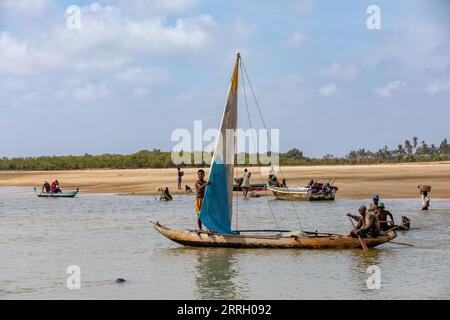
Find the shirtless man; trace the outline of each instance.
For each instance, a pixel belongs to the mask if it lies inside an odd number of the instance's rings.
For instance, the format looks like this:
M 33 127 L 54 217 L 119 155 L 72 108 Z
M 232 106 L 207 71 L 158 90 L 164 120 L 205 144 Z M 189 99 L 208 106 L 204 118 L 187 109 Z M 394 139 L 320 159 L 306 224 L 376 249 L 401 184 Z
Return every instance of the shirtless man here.
M 354 230 L 351 231 L 350 235 L 355 238 L 359 236 L 363 237 L 378 237 L 380 232 L 380 224 L 376 215 L 372 212 L 367 210 L 366 206 L 360 206 L 359 211 L 360 217 L 349 214 L 346 215 L 358 221 L 358 223 Z
M 195 210 L 196 208 L 197 218 L 197 222 L 199 230 L 202 230 L 202 224 L 200 219 L 199 216 L 203 202 L 206 187 L 208 183 L 204 178 L 205 176 L 205 172 L 203 169 L 199 169 L 201 170 L 198 170 L 198 179 L 195 184 L 196 193 Z

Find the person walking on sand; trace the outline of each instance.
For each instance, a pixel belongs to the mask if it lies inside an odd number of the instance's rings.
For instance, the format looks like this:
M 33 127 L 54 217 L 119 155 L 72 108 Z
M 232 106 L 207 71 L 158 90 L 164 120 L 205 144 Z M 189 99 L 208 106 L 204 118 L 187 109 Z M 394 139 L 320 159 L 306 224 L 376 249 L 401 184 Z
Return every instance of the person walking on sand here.
M 244 198 L 247 198 L 248 191 L 250 190 L 251 186 L 250 181 L 251 173 L 246 169 L 244 169 L 243 181 L 241 187 L 243 191 Z
M 196 193 L 195 210 L 196 208 L 197 218 L 197 223 L 199 230 L 202 230 L 202 224 L 199 216 L 202 206 L 205 193 L 206 185 L 207 187 L 208 183 L 204 178 L 205 176 L 205 172 L 203 169 L 199 169 L 197 173 L 198 175 L 198 179 L 195 184 Z
M 182 189 L 181 184 L 182 186 L 182 178 L 184 174 L 183 170 L 182 172 L 179 166 L 177 169 L 178 173 L 177 172 L 178 184 L 178 189 L 180 190 Z

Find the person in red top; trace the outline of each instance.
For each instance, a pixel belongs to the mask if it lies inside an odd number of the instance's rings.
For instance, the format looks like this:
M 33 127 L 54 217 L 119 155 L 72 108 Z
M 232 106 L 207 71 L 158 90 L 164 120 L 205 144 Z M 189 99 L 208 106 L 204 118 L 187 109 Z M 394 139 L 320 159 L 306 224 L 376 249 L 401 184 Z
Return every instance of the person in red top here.
M 60 193 L 62 192 L 59 186 L 59 184 L 58 180 L 55 180 L 52 184 L 50 189 L 51 193 Z

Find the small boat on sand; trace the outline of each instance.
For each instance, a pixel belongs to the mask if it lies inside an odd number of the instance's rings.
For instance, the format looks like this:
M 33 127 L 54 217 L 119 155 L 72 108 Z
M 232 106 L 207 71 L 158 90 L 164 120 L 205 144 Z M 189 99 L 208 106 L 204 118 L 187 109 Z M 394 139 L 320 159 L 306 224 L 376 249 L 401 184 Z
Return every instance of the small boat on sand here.
M 284 230 L 257 230 L 237 231 L 235 235 L 230 235 L 212 232 L 187 230 L 183 231 L 179 230 L 173 230 L 156 222 L 154 225 L 155 230 L 167 238 L 181 245 L 199 247 L 217 247 L 240 248 L 268 248 L 291 249 L 353 249 L 362 247 L 359 239 L 346 235 L 312 232 L 308 232 Z M 391 231 L 376 238 L 364 238 L 363 240 L 367 247 L 372 248 L 392 240 L 397 237 L 395 231 Z M 272 232 L 272 235 L 259 235 L 254 233 L 263 232 Z M 246 232 L 251 233 L 248 235 L 241 235 Z
M 54 198 L 72 198 L 76 196 L 79 192 L 79 188 L 78 188 L 74 191 L 68 191 L 59 193 L 45 192 L 38 192 L 36 187 L 34 187 L 34 191 L 35 191 L 37 196 L 39 197 Z
M 282 187 L 268 186 L 267 189 L 271 191 L 276 198 L 280 200 L 289 200 L 312 201 L 321 201 L 325 200 L 331 201 L 335 199 L 337 188 L 331 187 L 329 190 L 325 191 L 324 190 L 314 191 L 311 188 L 298 186 L 288 187 Z

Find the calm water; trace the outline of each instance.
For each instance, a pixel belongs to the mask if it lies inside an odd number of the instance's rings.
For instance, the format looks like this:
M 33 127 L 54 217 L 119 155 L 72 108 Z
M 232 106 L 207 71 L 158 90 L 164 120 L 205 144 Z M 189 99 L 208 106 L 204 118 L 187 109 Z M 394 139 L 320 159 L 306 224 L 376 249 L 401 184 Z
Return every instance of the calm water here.
M 27 188 L 0 188 L 0 299 L 200 299 L 328 299 L 390 299 L 413 298 L 450 299 L 450 201 L 433 199 L 430 212 L 420 212 L 420 199 L 402 200 L 385 200 L 386 204 L 398 221 L 403 214 L 412 220 L 412 230 L 406 233 L 400 232 L 396 241 L 411 243 L 415 248 L 386 243 L 364 255 L 361 249 L 340 251 L 326 250 L 314 251 L 300 250 L 232 249 L 184 248 L 162 237 L 151 227 L 150 220 L 158 221 L 171 227 L 194 228 L 193 197 L 180 196 L 170 203 L 156 201 L 154 196 L 81 195 L 73 199 L 39 199 Z M 276 226 L 270 207 L 281 228 L 299 228 L 299 220 L 305 230 L 317 230 L 331 232 L 348 232 L 351 226 L 344 214 L 370 201 L 338 200 L 332 203 L 287 202 L 272 200 L 263 197 L 239 201 L 239 228 L 272 228 Z M 66 270 L 69 265 L 78 265 L 81 269 L 81 290 L 66 289 Z M 371 290 L 366 287 L 367 269 L 371 264 L 381 267 L 381 290 Z M 127 279 L 125 283 L 114 283 L 117 278 Z

